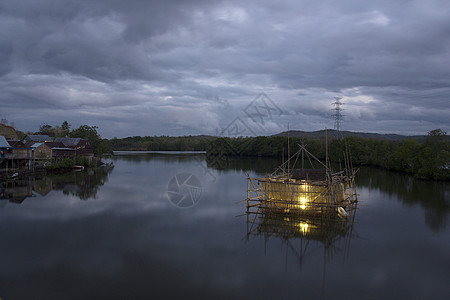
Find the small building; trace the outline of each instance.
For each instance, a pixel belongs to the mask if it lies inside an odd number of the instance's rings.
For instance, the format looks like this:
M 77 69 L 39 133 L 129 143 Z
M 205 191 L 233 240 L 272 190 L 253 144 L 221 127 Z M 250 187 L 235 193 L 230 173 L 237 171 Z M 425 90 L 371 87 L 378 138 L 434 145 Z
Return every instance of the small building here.
M 5 158 L 8 151 L 11 147 L 11 146 L 4 136 L 0 136 L 0 159 L 1 159 Z
M 25 144 L 31 142 L 43 142 L 52 141 L 52 139 L 47 135 L 26 135 L 23 140 L 23 141 Z
M 79 156 L 86 157 L 90 159 L 93 159 L 94 155 L 93 149 L 91 148 L 79 148 L 81 149 L 76 149 L 76 155 Z
M 59 137 L 54 139 L 55 142 L 60 142 L 64 144 L 66 146 L 64 147 L 75 148 L 83 148 L 87 146 L 90 146 L 89 141 L 90 140 L 79 138 L 63 138 Z
M 54 142 L 58 142 L 63 143 L 65 147 L 70 148 L 76 149 L 76 155 L 79 156 L 87 157 L 91 159 L 94 157 L 94 152 L 92 147 L 90 144 L 88 139 L 76 138 L 56 138 Z
M 24 148 L 25 146 L 25 145 L 22 141 L 15 139 L 10 139 L 6 138 L 6 139 L 12 148 L 13 147 L 20 148 Z
M 46 145 L 50 148 L 56 148 L 54 147 L 61 148 L 65 148 L 65 145 L 63 143 L 59 142 L 51 141 L 53 142 L 45 142 Z
M 6 140 L 4 136 L 0 136 L 0 167 L 3 168 L 12 168 L 12 169 L 24 167 L 31 166 L 31 162 L 33 158 L 33 153 L 30 147 L 23 146 L 23 143 L 12 142 L 15 147 L 14 147 Z
M 66 158 L 74 158 L 76 155 L 76 149 L 70 148 L 64 148 L 54 147 L 56 148 L 52 148 L 52 157 L 56 159 L 56 160 L 60 160 Z
M 7 140 L 4 136 L 0 136 L 0 148 L 10 148 L 11 146 Z
M 33 149 L 34 153 L 34 158 L 37 159 L 48 159 L 52 158 L 52 149 L 46 144 L 48 143 L 35 143 L 30 147 Z
M 35 134 L 38 135 L 46 135 L 52 138 L 55 138 L 55 133 L 53 132 L 39 132 Z

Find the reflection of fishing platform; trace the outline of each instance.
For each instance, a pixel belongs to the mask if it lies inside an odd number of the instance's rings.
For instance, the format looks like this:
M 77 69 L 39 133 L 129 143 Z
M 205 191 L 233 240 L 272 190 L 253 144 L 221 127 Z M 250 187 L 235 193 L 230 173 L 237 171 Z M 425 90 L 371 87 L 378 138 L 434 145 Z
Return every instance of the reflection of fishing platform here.
M 247 210 L 247 241 L 255 237 L 263 237 L 266 245 L 270 238 L 279 239 L 286 247 L 286 251 L 290 249 L 297 259 L 301 268 L 305 258 L 323 246 L 324 255 L 323 258 L 323 277 L 324 283 L 327 262 L 331 261 L 337 252 L 343 251 L 345 257 L 349 256 L 350 242 L 355 235 L 353 228 L 355 217 L 356 201 L 348 215 L 353 217 L 344 216 L 335 210 L 330 210 L 325 214 L 287 213 L 260 206 L 256 211 Z
M 337 212 L 332 215 L 322 216 L 324 215 L 286 214 L 273 213 L 272 209 L 262 208 L 255 215 L 255 217 L 249 225 L 257 225 L 254 229 L 249 230 L 249 234 L 273 236 L 279 237 L 284 239 L 295 238 L 306 238 L 313 240 L 321 241 L 327 244 L 333 241 L 336 237 L 345 236 L 352 224 L 352 222 L 346 218 L 341 217 Z

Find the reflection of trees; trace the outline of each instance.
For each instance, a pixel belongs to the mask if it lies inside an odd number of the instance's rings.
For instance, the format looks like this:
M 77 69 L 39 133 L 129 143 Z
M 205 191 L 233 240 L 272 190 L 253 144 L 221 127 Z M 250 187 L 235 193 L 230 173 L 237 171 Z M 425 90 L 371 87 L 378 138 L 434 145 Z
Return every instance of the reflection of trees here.
M 260 207 L 256 212 L 247 211 L 247 240 L 252 237 L 261 236 L 265 238 L 266 242 L 270 238 L 278 238 L 293 252 L 301 265 L 305 257 L 318 249 L 317 244 L 324 247 L 324 267 L 329 259 L 330 261 L 343 243 L 344 253 L 348 254 L 349 245 L 350 241 L 353 236 L 353 226 L 357 207 L 354 205 L 351 212 L 348 217 L 341 216 L 334 210 L 321 214 L 309 214 L 275 213 L 269 208 Z M 293 246 L 298 244 L 299 247 Z
M 104 185 L 105 182 L 107 182 L 108 174 L 112 172 L 112 168 L 108 167 L 99 167 L 101 168 L 90 169 L 86 171 L 82 172 L 71 172 L 60 175 L 54 176 L 50 176 L 51 182 L 51 186 L 53 190 L 62 190 L 63 194 L 68 195 L 74 195 L 82 200 L 86 200 L 90 198 L 95 198 L 100 187 Z
M 247 157 L 243 158 L 227 156 L 211 155 L 205 156 L 208 168 L 219 170 L 229 170 L 246 171 L 251 170 L 261 174 L 268 173 L 272 173 L 281 163 L 281 159 L 268 157 Z
M 22 203 L 26 198 L 35 196 L 37 194 L 45 196 L 52 190 L 60 190 L 66 195 L 73 195 L 83 200 L 96 197 L 99 188 L 107 182 L 108 174 L 112 172 L 112 168 L 107 166 L 108 167 L 101 167 L 80 172 L 72 172 L 56 175 L 48 175 L 40 178 L 34 177 L 29 177 L 25 179 L 3 182 L 0 183 L 0 199 L 10 201 L 8 202 Z
M 145 152 L 141 153 L 137 152 L 135 153 L 114 155 L 114 160 L 121 160 L 129 162 L 138 162 L 154 160 L 164 161 L 171 162 L 178 161 L 195 160 L 204 155 L 197 153 L 185 153 L 181 154 L 171 153 L 163 154 L 165 153 L 153 153 Z
M 447 217 L 450 211 L 449 193 L 450 189 L 448 183 L 444 182 L 417 180 L 410 176 L 374 168 L 362 168 L 356 178 L 357 185 L 367 187 L 371 189 L 377 189 L 391 196 L 398 197 L 405 205 L 414 205 L 419 204 L 425 211 L 425 221 L 429 228 L 435 231 L 439 231 L 445 228 L 447 224 Z

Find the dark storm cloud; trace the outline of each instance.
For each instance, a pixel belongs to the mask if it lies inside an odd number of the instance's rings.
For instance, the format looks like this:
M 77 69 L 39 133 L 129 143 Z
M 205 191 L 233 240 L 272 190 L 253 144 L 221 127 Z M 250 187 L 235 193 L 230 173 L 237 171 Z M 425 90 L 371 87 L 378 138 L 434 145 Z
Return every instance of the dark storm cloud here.
M 63 72 L 80 75 L 102 81 L 118 79 L 164 79 L 166 75 L 164 71 L 151 68 L 151 64 L 143 48 L 138 45 L 141 41 L 151 39 L 154 34 L 161 34 L 174 24 L 174 20 L 181 22 L 182 16 L 180 11 L 181 7 L 173 7 L 150 2 L 127 2 L 61 1 L 53 2 L 35 1 L 25 4 L 21 2 L 5 4 L 2 11 L 9 16 L 4 19 L 5 25 L 10 28 L 9 37 L 15 46 L 12 59 L 16 58 L 17 62 L 32 73 L 49 73 L 56 74 Z
M 333 126 L 329 116 L 333 96 L 340 95 L 346 103 L 346 129 L 386 132 L 423 133 L 438 126 L 449 131 L 450 63 L 450 4 L 445 0 L 387 1 L 280 1 L 43 1 L 3 1 L 0 5 L 0 116 L 14 121 L 21 130 L 36 130 L 39 123 L 57 124 L 66 119 L 75 126 L 83 122 L 104 127 L 101 132 L 110 137 L 113 133 L 120 136 L 133 135 L 212 133 L 241 114 L 244 107 L 260 92 L 265 92 L 286 112 L 271 129 L 280 130 L 289 122 L 300 130 L 316 130 Z M 107 130 L 110 126 L 121 130 Z M 144 121 L 151 125 L 142 127 Z

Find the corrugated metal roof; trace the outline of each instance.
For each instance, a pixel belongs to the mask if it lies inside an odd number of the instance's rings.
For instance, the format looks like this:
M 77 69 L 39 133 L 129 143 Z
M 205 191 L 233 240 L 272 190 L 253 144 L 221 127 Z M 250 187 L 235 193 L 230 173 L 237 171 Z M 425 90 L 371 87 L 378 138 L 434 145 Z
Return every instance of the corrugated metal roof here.
M 44 143 L 40 142 L 39 143 L 35 143 L 29 147 L 33 148 L 36 148 L 43 144 Z
M 53 141 L 57 142 L 61 142 L 66 146 L 77 146 L 81 139 L 82 138 L 57 138 Z
M 10 145 L 4 136 L 0 136 L 0 148 L 7 148 L 11 147 Z
M 47 135 L 27 135 L 25 138 L 25 140 L 33 141 L 38 142 L 51 141 L 52 139 Z
M 52 148 L 52 150 L 65 150 L 76 151 L 76 149 L 70 148 L 64 148 L 54 147 L 56 148 Z
M 45 142 L 46 145 L 50 148 L 56 148 L 54 147 L 64 148 L 64 144 L 60 142 Z

